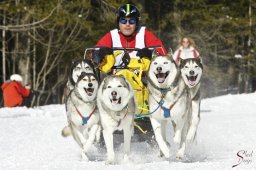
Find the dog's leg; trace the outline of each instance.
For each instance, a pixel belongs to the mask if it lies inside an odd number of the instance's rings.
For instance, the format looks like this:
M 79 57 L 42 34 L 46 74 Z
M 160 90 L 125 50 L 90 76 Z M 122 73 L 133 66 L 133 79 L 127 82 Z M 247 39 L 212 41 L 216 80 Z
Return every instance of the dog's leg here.
M 90 128 L 92 129 L 89 131 L 89 136 L 86 142 L 85 144 L 84 142 L 83 150 L 85 154 L 87 153 L 94 140 L 96 136 L 97 130 L 99 129 L 99 125 L 94 125 Z
M 86 143 L 86 140 L 83 135 L 72 122 L 70 125 L 72 131 L 72 135 L 75 140 L 80 146 L 82 148 L 84 148 L 84 143 Z M 87 156 L 85 154 L 83 150 L 82 149 L 81 156 L 82 160 L 87 161 L 89 160 Z
M 167 159 L 168 158 L 170 157 L 169 149 L 164 139 L 163 138 L 161 130 L 161 128 L 163 128 L 160 122 L 153 118 L 150 118 L 153 130 L 154 130 L 155 137 L 161 151 Z
M 125 153 L 124 157 L 124 161 L 128 161 L 129 158 L 128 157 L 130 153 L 131 135 L 132 137 L 132 128 L 133 126 L 128 125 L 123 128 L 124 142 L 124 153 Z
M 188 122 L 188 120 L 186 119 L 182 130 L 181 141 L 178 152 L 177 151 L 176 158 L 178 160 L 182 160 L 184 156 L 186 147 L 186 138 L 188 130 L 188 125 L 189 127 Z
M 192 113 L 191 124 L 187 135 L 187 139 L 186 137 L 187 142 L 192 142 L 194 140 L 195 136 L 198 126 L 200 119 L 200 105 L 199 101 L 192 101 Z
M 166 138 L 166 133 L 167 121 L 163 120 L 164 121 L 161 121 L 162 126 L 161 131 L 161 133 L 163 137 L 163 139 L 166 143 L 169 148 L 170 148 L 170 144 L 168 142 Z M 160 155 L 158 156 L 163 157 L 164 156 L 161 150 L 160 151 Z
M 99 143 L 100 141 L 101 130 L 101 126 L 99 126 L 97 131 L 96 134 L 96 143 Z
M 175 134 L 173 139 L 176 144 L 180 144 L 181 141 L 182 129 L 184 125 L 184 120 L 179 120 L 176 122 L 175 133 Z
M 113 131 L 115 130 L 105 129 L 103 131 L 103 135 L 105 142 L 106 145 L 108 158 L 107 159 L 106 164 L 113 164 L 115 157 L 114 151 L 113 140 Z

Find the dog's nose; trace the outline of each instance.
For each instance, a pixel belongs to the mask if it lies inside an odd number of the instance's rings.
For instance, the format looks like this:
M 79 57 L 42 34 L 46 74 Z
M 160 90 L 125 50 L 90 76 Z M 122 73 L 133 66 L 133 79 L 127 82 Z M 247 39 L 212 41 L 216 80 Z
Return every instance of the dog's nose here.
M 195 72 L 192 70 L 188 73 L 190 73 L 190 75 L 194 75 Z
M 111 94 L 112 96 L 116 96 L 117 94 L 117 92 L 116 91 L 112 91 Z
M 162 67 L 157 67 L 156 71 L 157 70 L 159 72 L 163 71 L 162 70 Z
M 94 85 L 92 83 L 88 83 L 88 86 L 91 87 Z

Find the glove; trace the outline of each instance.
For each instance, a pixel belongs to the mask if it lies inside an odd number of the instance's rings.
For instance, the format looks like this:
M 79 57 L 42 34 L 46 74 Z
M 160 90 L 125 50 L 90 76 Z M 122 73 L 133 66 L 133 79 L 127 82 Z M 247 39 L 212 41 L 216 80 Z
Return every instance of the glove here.
M 106 55 L 108 55 L 113 54 L 113 50 L 110 48 L 106 47 L 102 47 L 101 49 L 100 47 L 100 50 L 94 52 L 93 55 L 93 62 L 96 67 L 100 65 L 100 64 L 103 60 Z
M 102 47 L 103 48 L 100 48 L 99 52 L 99 56 L 102 60 L 106 55 L 111 55 L 112 54 L 113 56 L 113 49 L 106 47 Z
M 141 58 L 146 57 L 151 60 L 152 58 L 152 51 L 147 48 L 142 48 L 144 49 L 140 49 L 137 53 L 137 57 L 138 56 Z

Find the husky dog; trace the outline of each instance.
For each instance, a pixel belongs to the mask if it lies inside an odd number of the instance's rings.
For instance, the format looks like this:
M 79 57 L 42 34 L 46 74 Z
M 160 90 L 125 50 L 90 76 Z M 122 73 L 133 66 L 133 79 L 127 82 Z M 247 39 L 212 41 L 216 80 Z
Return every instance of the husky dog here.
M 184 155 L 185 149 L 185 143 L 188 125 L 187 123 L 189 110 L 190 109 L 189 100 L 189 95 L 184 82 L 181 76 L 180 77 L 180 72 L 171 56 L 167 55 L 168 56 L 153 56 L 150 66 L 148 74 L 149 105 L 151 114 L 150 118 L 155 137 L 160 149 L 161 156 L 163 155 L 167 158 L 171 157 L 170 156 L 169 148 L 166 139 L 166 130 L 168 121 L 171 121 L 174 129 L 174 142 L 180 145 L 178 152 L 176 155 L 176 159 L 182 159 Z
M 96 106 L 96 99 L 98 86 L 98 82 L 94 74 L 82 72 L 78 79 L 76 84 L 75 84 L 74 88 L 70 93 L 67 99 L 66 107 L 67 111 L 67 117 L 70 129 L 71 129 L 72 135 L 75 140 L 80 146 L 82 149 L 82 159 L 88 161 L 87 152 L 95 139 L 96 135 L 100 128 L 99 123 L 99 113 Z
M 93 65 L 91 61 L 87 59 L 78 58 L 80 59 L 75 59 L 72 63 L 69 74 L 68 79 L 68 80 L 65 90 L 64 88 L 64 93 L 62 101 L 65 103 L 70 92 L 74 87 L 77 81 L 79 76 L 80 76 L 82 72 L 89 73 L 94 73 L 95 75 L 95 70 Z M 62 136 L 66 137 L 70 135 L 71 133 L 70 128 L 67 126 L 65 126 L 62 131 Z
M 117 130 L 123 130 L 124 140 L 124 160 L 128 159 L 128 156 L 130 151 L 131 135 L 132 137 L 134 115 L 137 109 L 134 96 L 132 87 L 128 81 L 122 76 L 106 76 L 103 80 L 99 88 L 97 98 L 97 103 L 99 110 L 100 114 L 100 118 L 101 124 L 103 128 L 103 135 L 105 142 L 107 150 L 107 155 L 108 155 L 107 159 L 106 164 L 110 164 L 114 163 L 115 157 L 113 142 L 113 132 Z
M 67 87 L 71 90 L 73 89 L 78 79 L 82 72 L 89 73 L 94 73 L 95 75 L 95 70 L 93 65 L 91 61 L 87 59 L 78 59 L 74 61 L 73 60 L 69 75 L 68 80 L 68 82 Z
M 200 82 L 203 70 L 202 61 L 201 63 L 201 58 L 197 57 L 199 58 L 193 58 L 182 60 L 180 62 L 181 75 L 186 84 L 189 89 L 189 92 L 192 106 L 191 111 L 191 116 L 190 125 L 187 136 L 187 142 L 192 142 L 194 139 L 196 135 L 197 128 L 200 120 Z

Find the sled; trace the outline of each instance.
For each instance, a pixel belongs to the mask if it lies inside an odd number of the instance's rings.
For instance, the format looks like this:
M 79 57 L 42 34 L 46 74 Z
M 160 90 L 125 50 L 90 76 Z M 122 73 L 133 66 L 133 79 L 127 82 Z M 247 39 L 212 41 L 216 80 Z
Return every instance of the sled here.
M 130 83 L 132 85 L 137 102 L 138 112 L 135 116 L 136 127 L 135 133 L 136 135 L 136 131 L 142 131 L 140 132 L 145 133 L 148 131 L 152 131 L 151 125 L 148 116 L 149 111 L 148 98 L 149 93 L 147 88 L 146 86 L 147 82 L 146 77 L 147 69 L 144 67 L 148 67 L 149 67 L 150 63 L 150 59 L 146 66 L 144 61 L 143 63 L 142 59 L 133 59 L 129 58 L 129 52 L 132 51 L 137 51 L 141 49 L 137 48 L 123 48 L 116 47 L 112 48 L 114 52 L 114 55 L 116 58 L 115 53 L 122 55 L 121 58 L 125 57 L 127 58 L 128 57 L 129 62 L 132 61 L 134 62 L 132 64 L 124 63 L 120 63 L 120 65 L 116 65 L 111 67 L 111 70 L 106 74 L 115 75 L 121 75 L 125 77 Z M 102 80 L 105 75 L 100 69 L 101 65 L 99 63 L 98 51 L 100 48 L 98 47 L 96 48 L 86 48 L 85 52 L 84 53 L 84 59 L 90 59 L 94 63 L 96 71 L 100 80 Z M 153 51 L 158 48 L 161 48 L 161 46 L 155 46 L 153 47 L 148 47 L 148 49 Z M 121 50 L 122 54 L 119 53 Z

